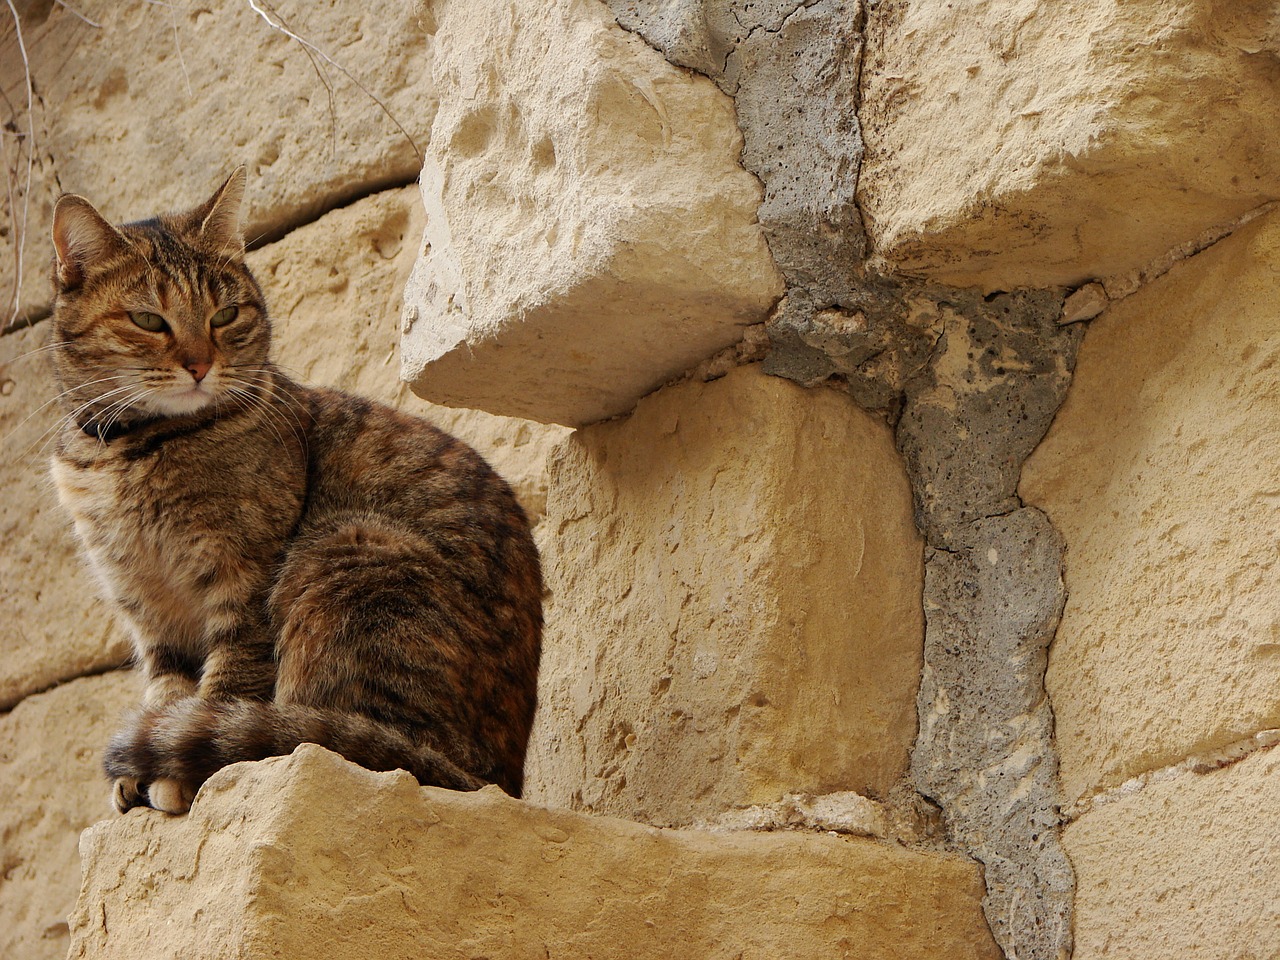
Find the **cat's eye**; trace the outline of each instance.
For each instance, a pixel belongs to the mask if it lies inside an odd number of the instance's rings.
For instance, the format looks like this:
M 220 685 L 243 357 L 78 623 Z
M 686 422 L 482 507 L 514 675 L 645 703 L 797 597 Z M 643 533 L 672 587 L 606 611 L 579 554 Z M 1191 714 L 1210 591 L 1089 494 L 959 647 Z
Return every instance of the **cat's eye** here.
M 156 313 L 139 311 L 140 312 L 130 312 L 129 316 L 134 324 L 140 328 L 149 332 L 161 332 L 167 329 L 167 324 L 163 317 Z
M 210 319 L 210 326 L 214 328 L 225 326 L 233 321 L 238 315 L 238 306 L 230 306 L 217 311 Z

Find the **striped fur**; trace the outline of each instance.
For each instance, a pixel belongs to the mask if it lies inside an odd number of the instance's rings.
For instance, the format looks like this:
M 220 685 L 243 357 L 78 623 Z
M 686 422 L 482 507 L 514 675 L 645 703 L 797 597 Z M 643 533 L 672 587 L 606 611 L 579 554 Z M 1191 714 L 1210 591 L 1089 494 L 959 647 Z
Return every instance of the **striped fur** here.
M 148 685 L 142 706 L 111 740 L 104 761 L 120 810 L 144 803 L 181 813 L 205 778 L 229 763 L 288 753 L 301 742 L 319 743 L 373 770 L 404 768 L 424 783 L 469 790 L 492 782 L 518 797 L 534 707 L 542 621 L 540 568 L 525 515 L 508 487 L 471 448 L 423 421 L 359 397 L 295 384 L 269 361 L 270 322 L 260 289 L 244 264 L 237 217 L 244 176 L 239 170 L 208 202 L 186 213 L 113 228 L 80 198 L 62 198 L 55 211 L 55 361 L 67 414 L 51 472 L 95 576 L 129 628 Z

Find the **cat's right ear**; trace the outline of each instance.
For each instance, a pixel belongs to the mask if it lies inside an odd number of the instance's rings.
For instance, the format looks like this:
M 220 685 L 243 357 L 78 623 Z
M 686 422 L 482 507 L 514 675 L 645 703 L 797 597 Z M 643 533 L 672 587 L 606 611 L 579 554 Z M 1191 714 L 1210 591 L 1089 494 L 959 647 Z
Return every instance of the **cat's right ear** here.
M 54 207 L 52 235 L 56 255 L 55 276 L 60 288 L 66 290 L 78 287 L 83 281 L 89 265 L 127 247 L 127 241 L 111 224 L 107 222 L 87 200 L 77 195 L 68 194 L 61 196 Z

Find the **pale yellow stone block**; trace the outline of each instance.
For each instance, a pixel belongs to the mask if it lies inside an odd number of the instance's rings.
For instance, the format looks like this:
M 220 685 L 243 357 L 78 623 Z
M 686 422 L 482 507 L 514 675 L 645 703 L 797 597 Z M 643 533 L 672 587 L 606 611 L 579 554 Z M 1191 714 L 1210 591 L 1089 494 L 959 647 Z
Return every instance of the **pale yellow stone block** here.
M 711 383 L 689 380 L 645 398 L 629 418 L 578 430 L 554 455 L 543 541 L 549 595 L 538 712 L 527 770 L 527 795 L 541 802 L 677 826 L 794 792 L 817 794 L 848 790 L 881 797 L 904 771 L 916 728 L 916 697 L 922 653 L 922 545 L 912 521 L 911 493 L 888 426 L 835 391 L 810 391 L 764 374 L 752 364 Z
M 627 412 L 639 398 L 742 337 L 742 326 L 763 321 L 784 289 L 755 216 L 762 188 L 739 164 L 742 142 L 731 101 L 705 77 L 674 67 L 639 37 L 623 30 L 599 0 L 441 0 L 428 5 L 435 22 L 433 61 L 440 106 L 420 180 L 428 219 L 420 257 L 406 292 L 403 376 L 420 396 L 438 402 L 573 426 Z
M 871 6 L 860 118 L 866 147 L 858 196 L 872 245 L 887 267 L 958 285 L 1005 291 L 1022 286 L 1074 285 L 1139 269 L 1169 249 L 1280 195 L 1280 99 L 1275 94 L 1280 68 L 1280 25 L 1272 4 L 1206 0 L 1170 4 L 1155 0 L 976 0 L 964 3 L 901 0 Z
M 47 692 L 27 697 L 8 714 L 0 716 L 0 852 L 4 864 L 0 883 L 0 956 L 17 960 L 62 960 L 68 951 L 67 915 L 74 906 L 80 883 L 79 832 L 95 822 L 115 815 L 110 802 L 110 786 L 100 766 L 102 749 L 122 713 L 137 701 L 140 682 L 130 672 L 122 671 L 71 681 Z
M 1076 870 L 1075 960 L 1194 957 L 1198 960 L 1270 960 L 1280 951 L 1280 854 L 1273 825 L 1280 821 L 1280 750 L 1272 748 L 1230 767 L 1203 774 L 1184 772 L 1098 804 L 1064 831 L 1064 846 Z
M 406 773 L 374 774 L 308 744 L 289 757 L 229 767 L 206 783 L 186 818 L 140 810 L 87 832 L 82 843 L 86 878 L 72 918 L 72 960 L 234 960 L 280 956 L 293 960 L 527 960 L 538 957 L 590 957 L 599 960 L 779 960 L 855 955 L 868 960 L 995 960 L 999 955 L 980 912 L 982 886 L 977 865 L 954 856 L 913 851 L 891 844 L 813 834 L 722 834 L 661 830 L 624 821 L 553 810 L 510 799 L 493 787 L 474 794 L 419 787 Z
M 1066 541 L 1065 578 L 1069 596 L 1051 653 L 1046 683 L 1054 705 L 1063 784 L 1068 801 L 1270 727 L 1280 726 L 1280 605 L 1277 592 L 1280 555 L 1280 322 L 1280 215 L 1261 218 L 1103 313 L 1086 333 L 1068 398 L 1042 445 L 1025 465 L 1020 490 L 1023 499 L 1046 510 Z

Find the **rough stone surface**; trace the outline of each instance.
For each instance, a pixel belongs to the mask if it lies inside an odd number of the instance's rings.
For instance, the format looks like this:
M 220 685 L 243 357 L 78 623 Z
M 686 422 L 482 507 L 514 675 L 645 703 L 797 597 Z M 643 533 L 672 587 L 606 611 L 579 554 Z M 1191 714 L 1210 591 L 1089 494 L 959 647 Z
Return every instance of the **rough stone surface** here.
M 138 682 L 131 673 L 122 671 L 79 679 L 24 700 L 8 714 L 0 715 L 0 862 L 0 900 L 4 922 L 0 927 L 0 956 L 23 960 L 62 960 L 68 951 L 67 915 L 74 906 L 80 880 L 79 831 L 112 814 L 108 785 L 100 767 L 100 753 L 120 714 L 138 700 Z
M 271 27 L 243 0 L 221 0 L 189 6 L 132 0 L 86 0 L 73 5 L 100 26 L 92 26 L 60 4 L 33 4 L 24 10 L 23 31 L 36 92 L 34 126 L 26 116 L 26 84 L 9 13 L 0 18 L 0 75 L 6 111 L 14 109 L 17 129 L 33 128 L 39 172 L 28 219 L 28 266 L 33 258 L 37 269 L 24 283 L 24 301 L 49 301 L 47 241 L 52 197 L 64 190 L 83 194 L 125 216 L 143 216 L 189 204 L 193 186 L 210 191 L 239 161 L 248 164 L 251 182 L 245 218 L 248 238 L 270 237 L 368 191 L 415 180 L 435 111 L 427 38 L 408 3 L 372 10 L 346 4 L 259 4 L 320 51 L 315 53 Z M 347 70 L 380 99 L 404 131 L 325 56 Z M 0 294 L 12 289 L 10 265 L 0 266 Z M 26 155 L 14 158 L 6 145 L 6 167 L 21 165 L 25 186 Z
M 547 551 L 548 627 L 526 791 L 533 800 L 669 825 L 710 817 L 732 807 L 774 801 L 787 793 L 850 790 L 882 797 L 904 772 L 915 729 L 913 701 L 919 677 L 921 544 L 911 522 L 909 489 L 886 426 L 835 392 L 806 392 L 751 365 L 711 383 L 687 381 L 645 398 L 630 418 L 580 430 L 560 448 L 552 463 L 545 535 L 556 547 Z
M 1064 599 L 1060 574 L 1062 543 L 1044 515 L 1035 509 L 1020 509 L 1009 515 L 976 521 L 970 525 L 969 545 L 956 551 L 930 551 L 924 584 L 927 621 L 924 671 L 919 694 L 920 735 L 912 755 L 912 774 L 922 792 L 943 806 L 952 837 L 986 866 L 986 915 L 1008 956 L 1054 958 L 1071 942 L 1072 871 L 1058 841 L 1060 795 L 1053 741 L 1053 717 L 1043 686 L 1047 653 Z
M 928 540 L 924 597 L 927 627 L 923 678 L 919 695 L 920 733 L 913 750 L 912 773 L 918 789 L 941 806 L 953 839 L 987 865 L 987 917 L 1007 955 L 1052 960 L 1070 946 L 1072 875 L 1058 843 L 1059 802 L 1052 720 L 1044 693 L 1045 652 L 1062 606 L 1061 540 L 1040 512 L 1021 510 L 1015 491 L 1022 462 L 1043 436 L 1067 389 L 1080 333 L 1058 325 L 1062 300 L 1050 292 L 1021 291 L 982 298 L 979 292 L 874 278 L 841 308 L 815 309 L 811 299 L 793 290 L 768 324 L 775 347 L 765 369 L 804 383 L 839 382 L 862 404 L 884 409 L 897 424 L 897 442 L 912 482 L 918 524 Z
M 1077 871 L 1076 938 L 1075 960 L 1109 957 L 1158 957 L 1193 956 L 1210 960 L 1275 957 L 1280 927 L 1280 903 L 1273 893 L 1280 887 L 1280 858 L 1276 854 L 1273 826 L 1280 818 L 1280 749 L 1258 752 L 1231 767 L 1204 774 L 1187 772 L 1097 805 L 1065 830 L 1064 843 Z
M 1068 324 L 1093 319 L 1102 313 L 1107 307 L 1109 299 L 1103 284 L 1094 282 L 1087 284 L 1074 291 L 1065 299 L 1059 323 Z
M 336 211 L 249 255 L 249 263 L 263 285 L 275 326 L 275 359 L 292 375 L 306 383 L 340 387 L 425 417 L 475 446 L 513 486 L 527 511 L 535 521 L 544 509 L 546 494 L 546 460 L 552 446 L 568 432 L 564 428 L 428 404 L 413 395 L 398 377 L 398 322 L 404 285 L 414 263 L 425 217 L 415 187 L 381 192 Z
M 523 960 L 536 956 L 588 956 L 600 958 L 743 957 L 998 958 L 976 903 L 982 889 L 976 867 L 960 858 L 911 851 L 874 841 L 788 833 L 731 835 L 655 829 L 628 822 L 553 810 L 509 799 L 495 788 L 471 794 L 419 788 L 406 773 L 372 774 L 306 744 L 291 757 L 229 767 L 210 780 L 182 819 L 140 810 L 87 832 L 82 843 L 86 872 L 80 901 L 72 916 L 72 959 L 140 960 L 190 956 L 206 960 L 274 956 L 305 960 L 472 958 Z
M 861 118 L 866 146 L 858 196 L 872 246 L 888 267 L 960 286 L 978 285 L 989 291 L 1025 286 L 1070 286 L 1142 266 L 1176 243 L 1280 195 L 1280 100 L 1274 93 L 1280 66 L 1273 9 L 1268 4 L 1205 0 L 1169 5 L 1156 0 L 1116 3 L 987 0 L 953 5 L 917 0 L 890 0 L 870 8 Z
M 866 244 L 854 197 L 863 147 L 857 114 L 862 53 L 862 4 L 843 0 L 748 2 L 744 0 L 690 0 L 674 3 L 657 0 L 607 0 L 621 24 L 643 36 L 675 63 L 704 72 L 735 99 L 737 118 L 744 136 L 743 166 L 762 179 L 766 191 L 758 215 L 772 254 L 787 280 L 824 304 L 845 300 L 855 291 Z
M 1068 603 L 1052 650 L 1047 682 L 1054 703 L 1065 793 L 1072 801 L 1188 755 L 1233 741 L 1264 727 L 1280 727 L 1280 627 L 1276 610 L 1277 543 L 1280 539 L 1280 501 L 1276 479 L 1276 453 L 1280 448 L 1280 345 L 1274 307 L 1280 296 L 1280 215 L 1255 221 L 1110 309 L 1090 325 L 1068 399 L 1041 447 L 1027 464 L 1020 489 L 1024 499 L 1045 509 L 1066 538 Z
M 737 164 L 742 146 L 730 102 L 704 78 L 675 69 L 639 38 L 622 31 L 596 0 L 516 1 L 441 0 L 433 5 L 435 81 L 442 100 L 421 180 L 428 217 L 421 255 L 406 293 L 403 376 L 418 394 L 432 401 L 576 426 L 628 411 L 640 397 L 741 337 L 743 325 L 761 321 L 783 290 L 756 218 L 761 186 Z M 574 50 L 574 68 L 547 70 L 548 50 Z
M 47 456 L 63 411 L 52 401 L 56 393 L 44 346 L 46 331 L 43 325 L 0 337 L 0 491 L 0 540 L 3 544 L 3 571 L 0 577 L 0 710 L 8 709 L 25 696 L 76 676 L 123 664 L 128 656 L 128 641 L 106 605 L 98 598 L 90 577 L 78 559 L 74 536 L 47 476 Z

